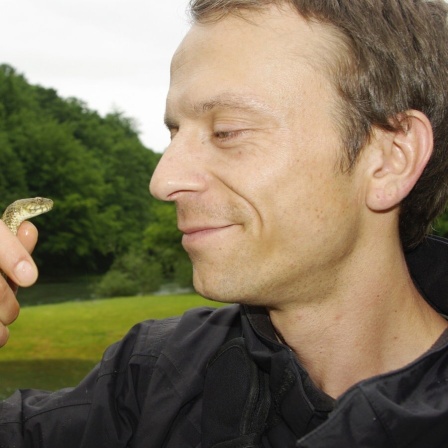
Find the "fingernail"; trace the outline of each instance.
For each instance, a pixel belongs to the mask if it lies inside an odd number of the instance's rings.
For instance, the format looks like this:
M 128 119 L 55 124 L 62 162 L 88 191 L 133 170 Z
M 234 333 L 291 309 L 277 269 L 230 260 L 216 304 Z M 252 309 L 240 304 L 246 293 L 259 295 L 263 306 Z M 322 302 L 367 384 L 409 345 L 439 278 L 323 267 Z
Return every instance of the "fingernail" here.
M 36 278 L 36 271 L 33 265 L 27 261 L 23 260 L 16 265 L 14 272 L 20 284 L 25 285 L 30 285 L 35 282 Z

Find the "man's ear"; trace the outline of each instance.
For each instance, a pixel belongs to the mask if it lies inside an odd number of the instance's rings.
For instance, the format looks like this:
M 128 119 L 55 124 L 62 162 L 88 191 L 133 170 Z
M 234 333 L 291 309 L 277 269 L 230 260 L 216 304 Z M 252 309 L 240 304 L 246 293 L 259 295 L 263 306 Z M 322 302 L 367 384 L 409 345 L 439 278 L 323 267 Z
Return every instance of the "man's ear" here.
M 410 192 L 421 175 L 432 154 L 433 146 L 433 136 L 432 127 L 427 116 L 418 111 L 410 110 L 403 116 L 401 121 L 402 129 L 394 132 L 380 131 L 375 134 L 373 145 L 375 154 L 369 158 L 371 165 L 369 170 L 370 174 L 366 200 L 369 208 L 374 211 L 385 211 L 398 205 Z

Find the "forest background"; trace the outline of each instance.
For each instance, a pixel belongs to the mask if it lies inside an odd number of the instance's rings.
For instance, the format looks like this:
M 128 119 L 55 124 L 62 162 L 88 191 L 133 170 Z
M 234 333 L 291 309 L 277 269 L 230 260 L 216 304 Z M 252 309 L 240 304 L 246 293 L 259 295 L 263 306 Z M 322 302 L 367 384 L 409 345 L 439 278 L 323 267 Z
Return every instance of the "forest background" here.
M 54 210 L 35 219 L 35 223 L 40 230 L 39 243 L 34 254 L 43 281 L 55 281 L 59 278 L 90 276 L 102 278 L 92 293 L 97 296 L 131 295 L 156 291 L 163 283 L 173 282 L 181 286 L 189 286 L 191 282 L 191 265 L 180 244 L 180 233 L 177 229 L 174 205 L 153 200 L 148 191 L 149 180 L 161 155 L 142 145 L 133 119 L 115 110 L 103 117 L 88 108 L 82 100 L 75 98 L 60 98 L 55 90 L 28 83 L 25 77 L 9 65 L 3 64 L 0 69 L 0 210 L 18 198 L 41 196 L 54 199 Z
M 148 191 L 149 180 L 161 155 L 142 145 L 133 119 L 115 110 L 103 117 L 89 109 L 82 100 L 75 98 L 61 98 L 55 90 L 28 83 L 25 77 L 9 65 L 3 64 L 0 69 L 0 211 L 17 198 L 44 196 L 54 200 L 54 211 L 38 218 L 40 231 L 39 244 L 34 255 L 42 277 L 51 282 L 59 277 L 90 276 L 100 279 L 93 284 L 92 295 L 108 297 L 149 293 L 158 290 L 163 283 L 173 283 L 186 288 L 191 285 L 191 265 L 180 244 L 180 234 L 176 227 L 175 209 L 172 204 L 165 204 L 151 198 Z M 435 224 L 434 233 L 448 237 L 448 211 Z

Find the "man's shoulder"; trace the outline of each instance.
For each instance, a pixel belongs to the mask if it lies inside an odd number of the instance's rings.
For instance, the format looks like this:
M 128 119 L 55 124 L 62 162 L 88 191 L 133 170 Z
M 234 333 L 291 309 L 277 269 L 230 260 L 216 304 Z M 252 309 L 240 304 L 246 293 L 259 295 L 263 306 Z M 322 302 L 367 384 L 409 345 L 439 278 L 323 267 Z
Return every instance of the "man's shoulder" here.
M 127 369 L 130 365 L 152 369 L 156 364 L 163 365 L 167 362 L 182 370 L 184 365 L 195 361 L 200 365 L 219 348 L 226 340 L 228 334 L 236 328 L 240 328 L 240 308 L 237 304 L 218 308 L 208 307 L 202 307 L 191 309 L 180 316 L 158 319 L 145 320 L 133 326 L 127 334 L 118 342 L 108 347 L 103 356 L 100 368 L 100 376 L 114 374 Z M 162 357 L 162 364 L 159 363 Z
M 240 326 L 240 305 L 234 305 L 220 307 L 199 307 L 188 310 L 183 315 L 154 320 L 146 320 L 133 327 L 127 336 L 135 341 L 133 355 L 158 356 L 162 350 L 172 351 L 181 348 L 198 347 L 204 343 L 209 345 L 214 342 L 218 343 L 225 340 L 230 331 Z

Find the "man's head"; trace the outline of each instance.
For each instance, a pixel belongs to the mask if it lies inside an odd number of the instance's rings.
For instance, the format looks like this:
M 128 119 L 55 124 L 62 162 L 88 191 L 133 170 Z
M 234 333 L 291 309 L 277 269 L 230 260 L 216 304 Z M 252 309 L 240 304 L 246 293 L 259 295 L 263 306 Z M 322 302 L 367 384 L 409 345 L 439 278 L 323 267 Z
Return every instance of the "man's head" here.
M 173 58 L 165 121 L 173 137 L 151 180 L 151 191 L 157 198 L 176 202 L 179 229 L 184 233 L 183 244 L 193 262 L 195 288 L 207 297 L 268 305 L 282 300 L 284 307 L 300 298 L 314 302 L 332 294 L 343 295 L 356 276 L 362 284 L 372 259 L 380 260 L 385 252 L 399 252 L 398 222 L 399 204 L 407 196 L 426 165 L 432 151 L 432 133 L 428 118 L 418 110 L 403 109 L 409 117 L 392 115 L 383 125 L 367 124 L 353 104 L 371 106 L 354 100 L 348 88 L 348 72 L 355 71 L 349 57 L 350 41 L 335 26 L 303 16 L 290 4 L 260 6 L 258 1 L 255 8 L 198 17 Z
M 308 0 L 190 0 L 192 18 L 197 24 L 219 20 L 229 14 L 240 15 L 249 10 L 259 11 L 271 5 L 289 5 L 308 21 L 327 25 L 334 35 L 334 50 L 331 54 L 323 55 L 320 70 L 325 70 L 339 95 L 337 118 L 345 150 L 341 163 L 342 169 L 350 170 L 356 162 L 360 151 L 369 140 L 374 129 L 395 130 L 408 125 L 405 118 L 407 111 L 413 109 L 423 112 L 429 119 L 434 131 L 434 150 L 430 162 L 415 187 L 401 203 L 400 233 L 404 247 L 412 247 L 421 241 L 431 223 L 444 210 L 448 197 L 448 44 L 447 5 L 443 0 L 370 0 L 358 1 L 348 0 L 330 1 Z

